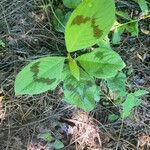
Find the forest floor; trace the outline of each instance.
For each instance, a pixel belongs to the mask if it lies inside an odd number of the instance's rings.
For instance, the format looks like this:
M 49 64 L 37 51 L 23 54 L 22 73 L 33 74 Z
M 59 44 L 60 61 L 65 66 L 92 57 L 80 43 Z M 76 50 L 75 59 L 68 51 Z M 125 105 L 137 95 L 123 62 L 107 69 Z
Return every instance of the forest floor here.
M 53 14 L 50 8 L 44 9 L 40 6 L 45 5 L 47 1 L 41 0 L 0 0 L 0 39 L 4 41 L 5 47 L 0 47 L 0 150 L 52 150 L 54 149 L 52 145 L 57 141 L 61 141 L 64 145 L 64 147 L 60 149 L 69 150 L 82 149 L 85 145 L 92 144 L 87 139 L 81 138 L 82 131 L 77 135 L 73 135 L 72 132 L 78 128 L 82 130 L 89 127 L 89 130 L 96 125 L 91 136 L 95 136 L 99 142 L 101 141 L 104 150 L 148 150 L 148 144 L 150 146 L 150 98 L 148 94 L 142 98 L 142 104 L 134 110 L 134 114 L 130 117 L 124 120 L 119 119 L 114 122 L 109 122 L 108 117 L 109 111 L 116 111 L 115 107 L 111 104 L 107 106 L 104 106 L 99 103 L 93 111 L 88 114 L 69 105 L 63 101 L 63 91 L 60 85 L 55 91 L 51 91 L 35 96 L 15 96 L 14 91 L 14 85 L 15 77 L 22 67 L 29 63 L 30 61 L 44 56 L 61 55 L 66 55 L 66 50 L 64 42 L 64 35 L 56 31 L 53 26 L 52 19 Z M 140 32 L 139 37 L 131 37 L 129 33 L 124 34 L 120 45 L 113 45 L 114 49 L 119 53 L 127 65 L 126 70 L 130 70 L 131 72 L 128 76 L 128 85 L 129 90 L 141 89 L 150 90 L 150 35 Z M 125 11 L 127 10 L 131 13 L 138 14 L 139 8 L 137 4 L 133 2 L 122 0 L 118 2 L 121 9 Z M 144 28 L 150 31 L 150 19 L 146 19 L 139 22 L 139 28 Z M 45 133 L 51 133 L 53 137 L 53 141 L 51 142 L 44 140 Z M 54 9 L 57 7 L 58 0 L 55 0 Z M 78 123 L 85 119 L 85 125 Z M 47 134 L 47 138 L 51 138 L 49 134 Z

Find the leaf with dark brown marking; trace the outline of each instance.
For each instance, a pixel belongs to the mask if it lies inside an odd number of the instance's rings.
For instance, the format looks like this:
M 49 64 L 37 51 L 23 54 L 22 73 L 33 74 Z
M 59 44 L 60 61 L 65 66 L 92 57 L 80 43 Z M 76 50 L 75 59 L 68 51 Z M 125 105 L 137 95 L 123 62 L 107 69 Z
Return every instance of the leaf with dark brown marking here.
M 33 79 L 36 80 L 39 72 L 39 66 L 40 62 L 37 62 L 30 67 L 31 72 L 33 72 Z
M 96 53 L 94 54 L 96 58 L 98 58 L 100 60 L 104 58 L 105 56 L 103 52 L 99 51 L 96 51 L 98 52 L 94 52 Z
M 39 70 L 39 66 L 40 62 L 37 62 L 33 64 L 30 68 L 31 72 L 36 73 L 34 74 L 38 74 Z
M 56 81 L 55 77 L 54 79 L 51 79 L 42 77 L 38 77 L 39 70 L 39 66 L 40 62 L 37 62 L 31 66 L 30 69 L 32 73 L 33 71 L 33 79 L 35 82 L 44 83 L 48 85 L 49 85 Z
M 40 77 L 42 78 L 37 78 L 35 81 L 35 82 L 44 83 L 48 85 L 49 85 L 56 81 L 56 78 L 52 79 L 46 78 Z
M 82 67 L 84 68 L 86 72 L 92 76 L 96 77 L 97 78 L 104 79 L 114 77 L 117 73 L 118 71 L 122 70 L 125 66 L 124 62 L 123 61 L 119 55 L 114 51 L 110 49 L 106 48 L 98 48 L 93 51 L 93 52 L 82 55 L 77 58 L 77 59 Z
M 77 81 L 72 75 L 70 78 L 68 76 L 64 82 L 64 96 L 65 96 L 64 100 L 70 104 L 75 105 L 77 107 L 84 109 L 86 111 L 90 111 L 94 108 L 96 103 L 94 102 L 98 102 L 100 99 L 100 91 L 98 87 L 93 79 L 89 77 L 88 80 L 83 80 Z M 86 74 L 85 71 L 84 73 Z M 69 82 L 68 80 L 69 79 Z
M 93 30 L 93 36 L 96 38 L 100 38 L 102 36 L 103 32 L 104 31 L 100 30 L 99 26 L 97 25 L 96 24 L 95 18 L 92 18 L 91 26 Z
M 45 57 L 34 61 L 26 66 L 26 67 L 22 69 L 17 76 L 15 82 L 15 93 L 16 95 L 27 94 L 33 95 L 34 94 L 38 94 L 44 92 L 48 90 L 53 90 L 58 85 L 61 80 L 64 63 L 65 57 Z
M 85 17 L 81 15 L 79 15 L 75 17 L 72 22 L 71 25 L 79 25 L 87 23 L 89 20 L 90 22 L 90 17 Z
M 70 17 L 65 29 L 65 38 L 67 50 L 68 52 L 72 52 L 86 48 L 94 45 L 107 36 L 115 20 L 115 5 L 114 0 L 107 0 L 107 2 L 106 4 L 106 0 L 92 0 L 88 1 L 84 0 L 73 12 Z

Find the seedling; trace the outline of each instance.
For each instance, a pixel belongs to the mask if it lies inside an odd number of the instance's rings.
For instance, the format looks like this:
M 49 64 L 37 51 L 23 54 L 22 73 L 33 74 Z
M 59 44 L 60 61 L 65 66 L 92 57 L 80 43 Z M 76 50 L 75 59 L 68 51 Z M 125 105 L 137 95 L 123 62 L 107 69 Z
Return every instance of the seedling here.
M 119 55 L 114 51 L 110 47 L 108 42 L 107 37 L 115 21 L 115 5 L 113 0 L 107 0 L 107 4 L 105 0 L 83 0 L 74 11 L 73 11 L 65 28 L 65 38 L 66 48 L 68 53 L 67 56 L 61 57 L 62 56 L 45 57 L 35 60 L 22 69 L 17 76 L 15 82 L 15 95 L 21 95 L 28 94 L 30 95 L 39 94 L 46 91 L 55 89 L 62 80 L 63 82 L 64 96 L 64 100 L 69 103 L 86 111 L 90 111 L 94 108 L 96 104 L 100 99 L 100 89 L 95 82 L 95 79 L 102 79 L 107 80 L 110 88 L 116 85 L 115 91 L 117 91 L 119 95 L 126 94 L 124 89 L 117 89 L 121 87 L 115 83 L 118 83 L 112 79 L 121 80 L 125 78 L 122 74 L 120 75 L 121 79 L 118 79 L 118 74 L 125 66 L 125 64 Z M 100 46 L 97 48 L 93 48 L 91 47 L 96 44 Z M 80 51 L 77 53 L 75 52 Z

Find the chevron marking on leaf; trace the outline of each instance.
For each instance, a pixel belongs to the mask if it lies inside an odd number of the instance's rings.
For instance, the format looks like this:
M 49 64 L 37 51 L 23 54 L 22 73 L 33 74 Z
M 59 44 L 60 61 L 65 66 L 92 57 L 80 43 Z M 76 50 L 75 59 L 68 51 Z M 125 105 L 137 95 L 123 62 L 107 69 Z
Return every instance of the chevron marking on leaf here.
M 93 30 L 93 36 L 98 39 L 99 38 L 102 36 L 103 32 L 102 29 L 101 31 L 98 25 L 96 25 L 96 19 L 95 18 L 85 17 L 82 15 L 77 15 L 73 20 L 71 23 L 71 26 L 76 25 L 81 26 L 79 25 L 84 24 L 90 21 L 91 22 L 91 26 Z
M 30 71 L 33 72 L 33 79 L 36 80 L 39 72 L 39 66 L 40 62 L 37 62 L 30 67 Z
M 39 66 L 40 62 L 37 62 L 31 66 L 30 69 L 30 70 L 33 74 L 33 80 L 36 82 L 40 83 L 44 83 L 48 85 L 49 85 L 56 81 L 56 78 L 52 79 L 40 77 L 38 77 L 39 70 Z

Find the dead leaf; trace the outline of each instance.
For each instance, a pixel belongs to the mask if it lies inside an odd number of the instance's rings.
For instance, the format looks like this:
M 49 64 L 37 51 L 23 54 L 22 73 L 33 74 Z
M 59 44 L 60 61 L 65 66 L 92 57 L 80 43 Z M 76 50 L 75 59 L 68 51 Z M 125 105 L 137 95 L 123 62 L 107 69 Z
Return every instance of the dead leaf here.
M 138 142 L 137 146 L 137 150 L 146 150 L 150 149 L 150 135 L 142 135 L 144 136 L 140 136 Z

